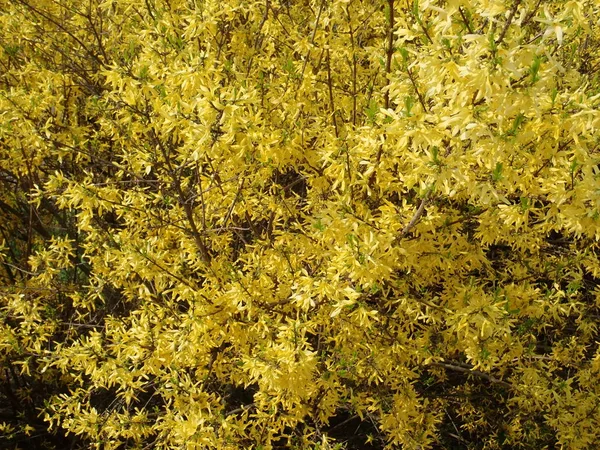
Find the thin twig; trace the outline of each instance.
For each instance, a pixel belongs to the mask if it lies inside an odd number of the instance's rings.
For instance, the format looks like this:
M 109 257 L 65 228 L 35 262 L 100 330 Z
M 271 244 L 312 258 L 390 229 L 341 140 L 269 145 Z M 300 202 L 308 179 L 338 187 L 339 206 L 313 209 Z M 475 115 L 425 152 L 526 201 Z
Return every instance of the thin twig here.
M 386 64 L 385 69 L 385 81 L 386 85 L 384 89 L 384 105 L 386 109 L 389 109 L 390 103 L 389 89 L 391 68 L 394 49 L 393 43 L 394 37 L 394 0 L 388 0 L 389 14 L 389 20 L 387 34 Z M 377 170 L 383 154 L 383 142 L 379 146 L 376 157 L 375 168 L 369 178 L 368 185 L 372 188 L 375 182 L 377 174 Z M 369 97 L 369 103 L 370 101 L 370 95 Z
M 459 12 L 463 21 L 467 28 L 470 34 L 474 34 L 474 32 L 471 26 L 470 22 L 466 16 L 462 7 L 463 6 L 459 6 Z
M 242 407 L 237 408 L 226 413 L 225 414 L 226 417 L 243 412 L 244 412 L 251 408 L 255 406 L 255 403 L 251 403 L 251 404 L 240 406 Z
M 225 227 L 233 212 L 235 205 L 240 197 L 241 197 L 241 191 L 242 191 L 245 179 L 243 177 L 240 182 L 239 186 L 232 203 L 226 215 L 223 223 L 223 227 Z
M 391 69 L 392 61 L 394 50 L 393 46 L 394 42 L 394 24 L 395 20 L 394 11 L 394 0 L 388 0 L 389 16 L 389 21 L 387 33 L 386 65 L 385 69 L 386 73 L 386 87 L 384 95 L 384 102 L 386 110 L 390 107 L 389 84 L 390 84 L 389 75 L 391 73 Z
M 330 106 L 331 112 L 335 133 L 336 138 L 339 138 L 339 134 L 338 127 L 336 119 L 336 114 L 333 93 L 332 78 L 331 74 L 331 70 L 330 53 L 328 48 L 327 53 L 327 75 L 329 96 Z
M 532 19 L 535 15 L 537 11 L 538 10 L 542 0 L 538 0 L 534 8 L 529 12 L 520 25 L 521 28 L 525 27 Z
M 511 383 L 506 382 L 495 377 L 480 371 L 457 365 L 449 363 L 433 362 L 428 365 L 458 372 L 467 373 L 478 377 L 486 380 L 494 384 L 498 384 L 508 388 L 512 387 Z
M 17 266 L 7 262 L 3 262 L 3 264 L 13 268 L 21 272 L 31 276 L 35 276 L 39 275 L 39 273 L 35 273 L 30 271 L 28 271 Z
M 506 22 L 501 32 L 501 33 L 496 42 L 496 45 L 500 45 L 504 39 L 509 27 L 511 24 L 519 6 L 522 0 L 516 0 L 510 12 Z
M 419 90 L 410 67 L 407 67 L 407 72 L 410 80 L 416 93 L 420 103 L 423 108 L 424 112 L 428 112 L 428 109 L 425 103 L 425 102 L 424 98 Z
M 319 9 L 316 19 L 314 28 L 311 37 L 310 42 L 310 46 L 314 45 L 315 40 L 319 22 L 325 4 L 325 0 L 322 0 Z M 302 80 L 305 72 L 306 66 L 308 62 L 310 55 L 311 49 L 309 48 L 306 55 L 300 76 L 300 80 Z
M 446 408 L 444 408 L 444 412 L 445 412 L 447 416 L 450 420 L 457 434 L 456 435 L 449 433 L 449 435 L 455 438 L 461 442 L 465 443 L 467 442 L 460 434 L 460 432 L 456 425 L 454 421 L 448 412 Z
M 262 42 L 262 30 L 268 18 L 270 6 L 270 0 L 266 0 L 265 7 L 265 11 L 256 33 L 256 37 L 255 42 L 253 46 L 254 52 L 251 56 L 249 60 L 246 75 L 247 76 L 249 75 L 254 57 L 256 53 L 259 49 L 258 47 Z
M 349 7 L 347 5 L 346 10 L 348 20 L 348 24 L 352 49 L 352 99 L 353 101 L 352 118 L 353 125 L 356 126 L 357 102 L 357 57 L 355 48 L 354 35 Z
M 422 199 L 420 204 L 418 208 L 410 221 L 404 228 L 401 233 L 401 236 L 405 236 L 416 224 L 424 212 L 426 204 L 428 200 L 428 196 L 426 196 L 426 197 Z
M 151 131 L 151 136 L 153 140 L 158 146 L 162 154 L 169 171 L 171 177 L 187 218 L 188 223 L 191 229 L 191 234 L 200 252 L 200 255 L 204 263 L 209 264 L 211 260 L 211 256 L 198 228 L 195 220 L 192 205 L 186 202 L 186 196 L 181 185 L 181 180 L 176 174 L 177 171 L 173 167 L 170 153 L 153 129 Z M 222 184 L 220 181 L 218 185 Z

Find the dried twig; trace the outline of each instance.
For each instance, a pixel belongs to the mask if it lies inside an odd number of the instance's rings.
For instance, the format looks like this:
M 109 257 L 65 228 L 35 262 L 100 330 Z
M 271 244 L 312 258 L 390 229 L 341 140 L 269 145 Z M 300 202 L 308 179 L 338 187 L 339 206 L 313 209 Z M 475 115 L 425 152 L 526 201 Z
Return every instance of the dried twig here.
M 512 387 L 511 383 L 506 382 L 486 373 L 463 366 L 445 362 L 433 362 L 428 365 L 458 372 L 467 373 L 486 380 L 494 384 L 498 384 L 508 388 Z
M 401 233 L 401 236 L 405 236 L 416 224 L 424 212 L 426 204 L 428 200 L 428 196 L 426 196 L 426 197 L 422 199 L 420 204 L 417 210 L 410 221 L 404 228 Z

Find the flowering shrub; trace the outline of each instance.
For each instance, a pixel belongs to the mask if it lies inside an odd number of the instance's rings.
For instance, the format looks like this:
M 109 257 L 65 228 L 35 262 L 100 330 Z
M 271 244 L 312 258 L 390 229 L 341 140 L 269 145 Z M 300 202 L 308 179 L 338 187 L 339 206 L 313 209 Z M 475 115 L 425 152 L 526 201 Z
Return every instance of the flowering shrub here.
M 0 430 L 16 448 L 125 448 L 310 449 L 349 448 L 592 449 L 600 437 L 600 286 L 600 28 L 598 3 L 590 0 L 450 0 L 446 1 L 274 0 L 0 0 L 0 223 L 1 235 L 0 352 Z

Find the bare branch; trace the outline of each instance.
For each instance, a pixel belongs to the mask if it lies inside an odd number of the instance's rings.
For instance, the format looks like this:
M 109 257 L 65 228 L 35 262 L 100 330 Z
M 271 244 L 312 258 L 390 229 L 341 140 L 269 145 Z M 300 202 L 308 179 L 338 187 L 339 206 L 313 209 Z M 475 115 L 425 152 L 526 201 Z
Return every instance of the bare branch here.
M 252 407 L 256 407 L 254 403 L 250 403 L 252 404 L 245 405 L 230 411 L 225 414 L 226 417 L 240 413 L 242 413 L 252 408 Z
M 473 370 L 472 368 L 464 367 L 455 364 L 444 362 L 433 362 L 428 365 L 432 366 L 463 373 L 467 373 L 486 380 L 494 384 L 498 384 L 508 388 L 512 388 L 512 385 L 509 383 L 499 379 L 493 376 L 477 370 Z
M 428 200 L 427 196 L 423 198 L 418 208 L 410 221 L 404 228 L 401 233 L 401 236 L 405 236 L 416 224 L 422 215 L 424 213 L 426 204 Z

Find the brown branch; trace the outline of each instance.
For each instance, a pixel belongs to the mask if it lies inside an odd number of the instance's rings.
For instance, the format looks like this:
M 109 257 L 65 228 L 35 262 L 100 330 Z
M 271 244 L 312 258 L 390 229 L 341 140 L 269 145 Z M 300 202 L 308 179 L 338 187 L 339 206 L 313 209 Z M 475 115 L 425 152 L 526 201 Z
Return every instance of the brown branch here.
M 235 206 L 238 200 L 241 196 L 241 191 L 242 191 L 245 179 L 243 177 L 240 182 L 239 186 L 232 203 L 227 213 L 223 222 L 223 227 L 226 227 L 227 223 L 229 220 L 233 212 Z
M 152 8 L 148 0 L 143 0 L 145 1 L 145 5 L 148 12 L 152 20 L 155 20 L 155 16 L 153 12 L 152 13 Z
M 139 248 L 133 247 L 136 252 L 145 259 L 162 271 L 171 277 L 175 280 L 190 288 L 195 291 L 200 291 L 199 287 L 195 285 L 188 282 L 179 276 L 173 273 L 149 256 L 146 252 Z
M 252 408 L 252 407 L 256 407 L 254 403 L 250 403 L 252 404 L 244 405 L 243 406 L 230 411 L 225 413 L 225 417 L 227 417 L 235 414 L 242 413 Z
M 34 217 L 29 218 L 29 216 L 26 217 L 20 213 L 16 209 L 0 200 L 0 209 L 9 214 L 11 214 L 22 221 L 24 226 L 27 227 L 31 225 L 33 229 L 41 236 L 45 239 L 49 239 L 51 236 L 49 232 L 45 229 L 43 224 L 41 220 L 37 214 L 35 215 L 36 221 L 31 223 L 28 221 Z M 29 208 L 33 207 L 29 204 Z M 28 206 L 26 205 L 19 205 L 22 206 Z
M 390 106 L 389 85 L 390 83 L 389 76 L 391 72 L 391 64 L 392 66 L 394 36 L 393 32 L 395 19 L 394 14 L 394 0 L 388 0 L 389 16 L 389 22 L 388 26 L 387 35 L 386 64 L 385 68 L 386 74 L 386 90 L 384 94 L 384 104 L 387 110 Z
M 554 156 L 554 155 L 548 158 L 533 174 L 534 178 L 538 177 L 542 170 L 548 166 L 548 165 L 552 160 Z M 557 151 L 557 153 L 563 151 L 572 141 L 573 143 L 573 139 L 569 139 L 569 140 L 562 143 L 559 147 Z
M 311 47 L 313 45 L 315 40 L 318 27 L 322 12 L 325 4 L 325 0 L 322 0 L 317 14 L 314 28 L 311 36 L 310 43 Z M 310 57 L 311 49 L 309 48 L 306 55 L 300 76 L 300 82 L 302 81 L 309 58 Z
M 336 138 L 339 138 L 339 132 L 337 123 L 336 118 L 336 114 L 333 93 L 332 79 L 331 72 L 330 53 L 328 48 L 327 53 L 327 75 L 329 96 L 330 106 L 333 124 L 334 125 L 335 133 Z
M 203 261 L 208 264 L 211 259 L 210 255 L 195 221 L 193 209 L 192 205 L 188 202 L 181 186 L 181 179 L 176 174 L 176 170 L 172 167 L 171 158 L 169 153 L 153 129 L 151 129 L 152 137 L 155 143 L 159 148 L 168 167 L 170 175 L 174 184 L 176 190 L 179 197 L 180 203 L 183 207 L 187 220 L 191 228 L 191 233 L 196 245 L 200 251 L 200 255 Z
M 348 5 L 346 10 L 348 21 L 349 30 L 352 49 L 352 98 L 353 102 L 352 113 L 352 122 L 355 127 L 356 125 L 357 103 L 357 57 L 355 48 L 354 31 L 352 27 L 351 17 Z
M 391 68 L 394 48 L 393 45 L 395 16 L 394 15 L 394 0 L 388 0 L 389 14 L 389 20 L 387 34 L 387 39 L 386 60 L 385 71 L 386 83 L 384 95 L 384 105 L 387 110 L 390 106 L 389 86 L 390 82 L 389 76 L 391 72 Z M 381 143 L 376 156 L 375 167 L 370 177 L 369 178 L 368 184 L 372 189 L 377 175 L 377 168 L 381 160 L 383 153 L 383 143 Z
M 421 19 L 418 19 L 418 22 L 422 30 L 427 38 L 432 45 L 434 42 L 426 27 Z
M 519 6 L 522 0 L 516 0 L 510 12 L 506 22 L 501 32 L 501 33 L 496 42 L 496 45 L 500 45 L 504 39 L 509 27 L 511 24 L 513 20 Z
M 409 76 L 409 78 L 414 88 L 420 103 L 423 108 L 424 112 L 428 112 L 428 109 L 425 103 L 424 97 L 422 95 L 419 90 L 410 67 L 407 67 L 407 72 Z
M 413 297 L 411 298 L 419 303 L 423 304 L 428 307 L 439 311 L 445 311 L 445 309 L 443 307 L 436 305 L 432 303 L 427 300 L 420 298 Z
M 542 0 L 538 0 L 535 6 L 527 15 L 524 19 L 522 23 L 520 24 L 521 28 L 525 27 L 533 18 L 538 10 Z
M 478 370 L 474 370 L 471 368 L 465 367 L 451 363 L 432 362 L 428 365 L 431 366 L 442 368 L 453 371 L 470 374 L 475 376 L 486 380 L 494 384 L 498 384 L 508 388 L 512 388 L 512 385 L 509 383 L 494 377 L 494 376 L 487 374 Z
M 94 22 L 92 16 L 92 11 L 90 3 L 89 14 L 83 15 L 88 21 L 90 25 L 95 38 L 98 43 L 98 47 L 106 64 L 110 64 L 110 59 L 109 59 L 102 41 L 101 34 L 103 32 L 97 30 Z M 101 22 L 101 15 L 99 15 L 100 19 Z
M 251 70 L 252 63 L 256 52 L 260 49 L 258 48 L 261 43 L 262 45 L 262 30 L 268 18 L 270 6 L 270 0 L 266 0 L 265 5 L 265 11 L 256 33 L 256 38 L 255 42 L 253 46 L 254 52 L 249 59 L 246 75 L 247 77 Z
M 59 20 L 55 18 L 50 14 L 45 14 L 45 11 L 42 11 L 34 7 L 26 1 L 22 0 L 17 0 L 18 3 L 31 10 L 35 14 L 45 19 L 54 25 L 72 39 L 93 59 L 102 66 L 105 64 L 99 59 L 97 55 L 93 52 L 74 34 L 62 25 Z
M 474 34 L 474 32 L 471 26 L 470 22 L 467 18 L 465 14 L 462 6 L 459 6 L 459 12 L 463 21 L 467 28 L 470 34 Z
M 421 202 L 418 208 L 410 221 L 404 228 L 401 233 L 401 237 L 407 235 L 410 230 L 414 227 L 422 215 L 424 213 L 426 204 L 428 200 L 428 196 L 425 196 L 421 201 Z

